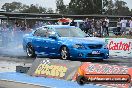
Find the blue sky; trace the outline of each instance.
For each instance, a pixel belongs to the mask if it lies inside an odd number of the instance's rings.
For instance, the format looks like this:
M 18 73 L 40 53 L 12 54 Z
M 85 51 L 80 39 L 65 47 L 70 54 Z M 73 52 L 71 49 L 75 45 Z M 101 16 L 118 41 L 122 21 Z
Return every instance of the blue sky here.
M 24 4 L 30 5 L 31 4 L 39 4 L 37 5 L 42 6 L 48 8 L 53 8 L 55 11 L 56 7 L 56 3 L 54 2 L 57 0 L 0 0 L 0 9 L 1 7 L 4 3 L 10 3 L 14 1 L 20 2 Z M 125 0 L 123 1 L 127 2 L 127 6 L 131 9 L 132 9 L 132 0 Z M 70 1 L 71 0 L 63 0 L 65 4 L 68 4 Z

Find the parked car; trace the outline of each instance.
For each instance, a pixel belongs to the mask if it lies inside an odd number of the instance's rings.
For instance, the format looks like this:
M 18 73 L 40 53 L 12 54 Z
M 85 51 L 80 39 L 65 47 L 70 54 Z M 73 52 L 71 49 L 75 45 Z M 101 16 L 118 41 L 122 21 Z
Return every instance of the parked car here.
M 80 28 L 72 26 L 66 25 L 49 25 L 41 27 L 34 31 L 30 34 L 24 36 L 23 41 L 23 48 L 26 52 L 28 57 L 34 57 L 37 55 L 41 55 L 51 57 L 60 57 L 63 59 L 81 59 L 79 58 L 86 59 L 96 59 L 100 60 L 107 59 L 109 56 L 109 51 L 105 42 L 101 41 L 97 38 L 88 37 Z

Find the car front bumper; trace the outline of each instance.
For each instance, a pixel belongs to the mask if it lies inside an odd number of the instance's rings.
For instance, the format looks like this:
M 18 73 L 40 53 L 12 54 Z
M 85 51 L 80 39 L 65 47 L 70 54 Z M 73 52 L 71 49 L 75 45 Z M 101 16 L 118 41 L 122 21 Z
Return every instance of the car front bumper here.
M 87 59 L 108 59 L 109 57 L 109 50 L 107 49 L 87 49 L 85 50 L 73 48 L 69 50 L 71 51 L 69 52 L 70 54 L 70 58 L 79 58 L 82 59 L 80 58 Z M 92 54 L 93 51 L 98 51 L 101 53 L 97 54 Z

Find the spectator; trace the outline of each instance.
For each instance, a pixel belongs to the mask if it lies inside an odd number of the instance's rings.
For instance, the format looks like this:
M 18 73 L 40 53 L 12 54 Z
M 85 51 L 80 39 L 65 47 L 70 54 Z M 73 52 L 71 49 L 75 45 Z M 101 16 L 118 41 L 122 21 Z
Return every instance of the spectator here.
M 84 24 L 85 29 L 84 30 L 87 34 L 88 32 L 89 31 L 91 27 L 91 23 L 89 19 L 87 17 Z
M 129 32 L 131 36 L 132 34 L 132 16 L 129 22 L 129 28 L 130 26 Z
M 106 29 L 105 27 L 107 35 L 109 36 L 109 20 L 106 16 L 105 20 L 106 22 Z
M 124 19 L 124 17 L 121 21 L 121 30 L 122 36 L 124 34 L 125 36 L 126 32 L 126 28 L 127 20 Z
M 117 24 L 117 30 L 115 34 L 116 35 L 120 35 L 121 33 L 120 34 L 121 28 L 121 21 L 119 17 Z
M 101 35 L 102 37 L 105 32 L 106 34 L 106 23 L 105 18 L 103 18 L 102 23 L 102 31 Z
M 7 45 L 9 41 L 9 36 L 10 38 L 9 33 L 9 29 L 8 29 L 6 24 L 4 24 L 2 28 L 2 45 L 5 47 L 7 47 Z
M 101 20 L 97 20 L 96 22 L 96 26 L 97 36 L 101 36 Z
M 95 19 L 92 19 L 91 26 L 92 34 L 95 35 L 95 23 L 96 25 Z
M 74 18 L 70 24 L 70 26 L 76 26 L 76 23 L 74 22 Z
M 24 24 L 25 25 L 21 26 L 20 30 L 24 32 L 25 30 L 26 32 L 26 25 Z

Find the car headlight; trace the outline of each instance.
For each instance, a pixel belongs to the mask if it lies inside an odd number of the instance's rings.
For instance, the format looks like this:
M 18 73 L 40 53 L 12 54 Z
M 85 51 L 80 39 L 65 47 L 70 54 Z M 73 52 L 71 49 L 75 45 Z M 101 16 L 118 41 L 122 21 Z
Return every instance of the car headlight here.
M 85 49 L 86 48 L 82 45 L 80 44 L 77 44 L 73 45 L 73 48 L 81 49 Z

